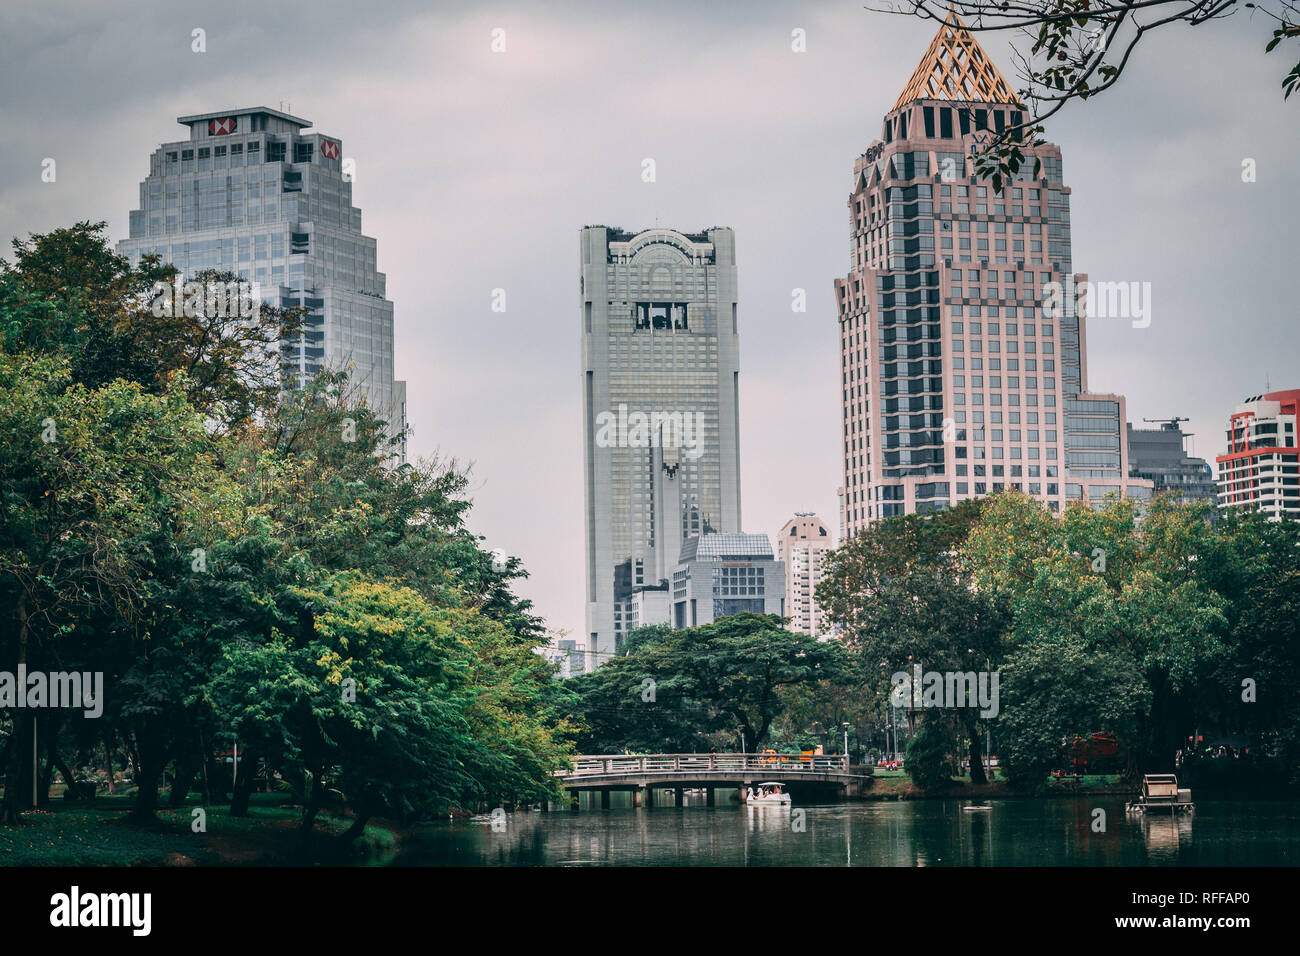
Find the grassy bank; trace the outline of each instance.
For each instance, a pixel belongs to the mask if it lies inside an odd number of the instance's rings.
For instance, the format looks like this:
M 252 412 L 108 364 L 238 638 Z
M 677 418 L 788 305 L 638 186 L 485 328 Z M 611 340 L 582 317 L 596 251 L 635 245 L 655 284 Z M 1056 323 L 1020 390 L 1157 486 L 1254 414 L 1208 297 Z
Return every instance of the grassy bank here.
M 301 809 L 281 806 L 277 795 L 255 795 L 247 817 L 231 817 L 225 805 L 206 809 L 206 832 L 193 833 L 193 807 L 159 809 L 157 825 L 140 828 L 125 821 L 134 799 L 128 795 L 97 797 L 93 804 L 65 803 L 25 813 L 20 828 L 0 827 L 0 861 L 9 866 L 71 865 L 86 866 L 124 866 L 253 865 L 311 863 L 344 864 L 384 859 L 396 850 L 397 832 L 381 824 L 368 824 L 362 836 L 346 845 L 338 837 L 350 823 L 321 813 L 311 842 L 304 846 L 298 831 Z

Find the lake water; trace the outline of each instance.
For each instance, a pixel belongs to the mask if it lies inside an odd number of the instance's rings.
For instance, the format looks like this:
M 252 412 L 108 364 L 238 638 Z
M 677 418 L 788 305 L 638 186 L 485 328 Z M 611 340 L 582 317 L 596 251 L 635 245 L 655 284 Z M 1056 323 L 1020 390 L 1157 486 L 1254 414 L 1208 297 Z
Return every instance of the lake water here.
M 840 803 L 793 807 L 804 812 L 802 820 L 788 808 L 744 808 L 725 800 L 720 792 L 718 807 L 703 806 L 703 796 L 688 794 L 685 807 L 508 813 L 501 833 L 486 819 L 422 827 L 404 841 L 392 865 L 620 866 L 701 865 L 740 866 L 807 865 L 836 866 L 1239 866 L 1300 865 L 1300 803 L 1245 801 L 1199 801 L 1193 815 L 1125 817 L 1123 797 L 983 800 L 987 810 L 969 812 L 970 799 Z M 1105 811 L 1105 832 L 1093 832 L 1094 809 Z

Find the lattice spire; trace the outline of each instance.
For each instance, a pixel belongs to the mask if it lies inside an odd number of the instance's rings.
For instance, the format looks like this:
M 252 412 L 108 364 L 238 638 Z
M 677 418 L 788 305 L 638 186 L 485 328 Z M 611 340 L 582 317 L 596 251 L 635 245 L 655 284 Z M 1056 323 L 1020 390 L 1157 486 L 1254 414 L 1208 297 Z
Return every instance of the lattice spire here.
M 921 99 L 967 101 L 1021 105 L 1011 87 L 971 34 L 955 11 L 950 11 L 893 107 L 897 109 L 913 101 Z

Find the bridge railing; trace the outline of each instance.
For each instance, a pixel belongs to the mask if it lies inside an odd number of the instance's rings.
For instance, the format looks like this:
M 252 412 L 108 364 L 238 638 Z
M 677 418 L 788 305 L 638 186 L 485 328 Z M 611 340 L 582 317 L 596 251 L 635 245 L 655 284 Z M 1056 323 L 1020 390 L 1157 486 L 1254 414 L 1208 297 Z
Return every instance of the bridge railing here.
M 573 758 L 573 770 L 570 776 L 658 773 L 695 773 L 713 771 L 767 773 L 778 771 L 783 774 L 798 773 L 848 773 L 849 765 L 847 755 L 816 755 L 797 753 L 742 753 L 611 755 L 583 755 Z

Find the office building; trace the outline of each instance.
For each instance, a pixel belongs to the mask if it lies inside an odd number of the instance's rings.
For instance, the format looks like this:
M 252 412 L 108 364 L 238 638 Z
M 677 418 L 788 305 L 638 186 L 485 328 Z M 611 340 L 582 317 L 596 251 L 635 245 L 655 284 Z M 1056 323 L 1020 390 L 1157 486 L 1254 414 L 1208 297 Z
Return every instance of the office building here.
M 842 522 L 849 535 L 886 516 L 945 509 L 963 500 L 1016 487 L 1057 512 L 1073 501 L 1099 504 L 1110 493 L 1149 497 L 1153 482 L 1130 476 L 1123 395 L 1089 392 L 1084 318 L 1072 290 L 1088 281 L 1072 262 L 1070 204 L 1059 146 L 1023 147 L 1028 160 L 999 194 L 975 174 L 974 157 L 994 134 L 1021 123 L 1027 115 L 1011 88 L 954 12 L 943 24 L 882 125 L 882 134 L 856 162 L 850 198 L 851 272 L 835 284 L 840 326 L 843 459 Z M 1034 156 L 1041 160 L 1041 172 L 1034 177 Z
M 785 615 L 785 566 L 776 558 L 767 536 L 762 534 L 712 533 L 693 537 L 683 543 L 678 564 L 672 575 L 669 596 L 672 626 L 680 628 L 710 624 L 723 617 L 742 612 Z
M 632 624 L 647 622 L 643 589 L 666 589 L 688 538 L 740 531 L 737 286 L 734 233 L 724 227 L 693 233 L 658 228 L 632 233 L 602 226 L 585 227 L 580 234 L 580 322 L 585 494 L 587 642 L 589 665 L 605 661 L 619 649 Z
M 1185 502 L 1202 501 L 1218 502 L 1218 496 L 1211 468 L 1204 459 L 1191 457 L 1184 448 L 1188 435 L 1181 431 L 1178 422 L 1186 419 L 1173 418 L 1162 422 L 1159 428 L 1135 428 L 1131 422 L 1126 425 L 1130 473 L 1132 477 L 1148 479 L 1153 482 L 1153 494 L 1169 494 Z
M 118 243 L 117 251 L 137 265 L 143 255 L 153 252 L 189 278 L 208 268 L 236 274 L 257 287 L 263 301 L 286 308 L 306 307 L 304 330 L 294 341 L 282 343 L 281 362 L 287 387 L 299 387 L 320 369 L 347 369 L 359 396 L 389 422 L 393 434 L 403 436 L 399 458 L 405 460 L 406 387 L 394 378 L 393 303 L 386 298 L 386 277 L 376 269 L 376 240 L 362 234 L 361 211 L 353 205 L 350 166 L 339 138 L 311 130 L 311 122 L 279 110 L 258 107 L 178 117 L 178 122 L 189 129 L 186 139 L 161 144 L 151 155 L 148 177 L 141 183 L 139 208 L 130 212 L 130 236 Z

